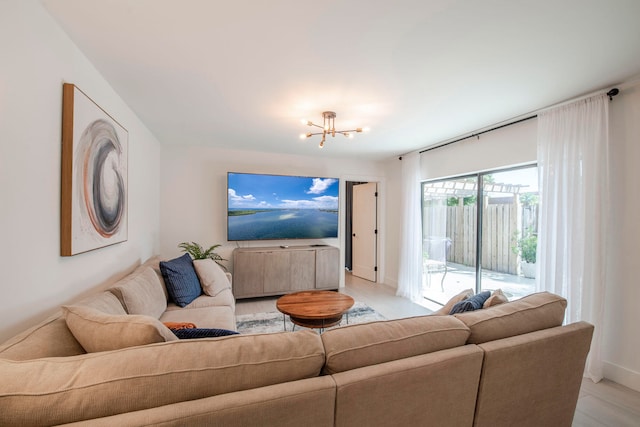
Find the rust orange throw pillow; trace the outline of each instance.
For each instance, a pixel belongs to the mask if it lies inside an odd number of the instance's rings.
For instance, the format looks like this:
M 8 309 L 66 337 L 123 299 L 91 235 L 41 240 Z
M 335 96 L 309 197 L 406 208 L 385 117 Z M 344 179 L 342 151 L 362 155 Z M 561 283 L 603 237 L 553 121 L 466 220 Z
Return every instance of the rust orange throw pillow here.
M 166 327 L 170 329 L 195 329 L 196 325 L 192 323 L 186 322 L 163 322 Z

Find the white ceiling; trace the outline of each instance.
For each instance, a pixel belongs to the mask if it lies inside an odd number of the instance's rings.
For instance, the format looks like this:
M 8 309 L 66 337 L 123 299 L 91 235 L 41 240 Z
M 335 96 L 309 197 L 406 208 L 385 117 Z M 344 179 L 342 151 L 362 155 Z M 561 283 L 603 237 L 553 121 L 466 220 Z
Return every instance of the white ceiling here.
M 385 0 L 263 0 L 41 0 L 47 9 L 118 93 L 163 144 L 190 144 L 296 154 L 382 159 L 432 145 L 585 94 L 610 87 L 640 75 L 640 0 Z M 311 129 L 299 123 L 302 117 L 321 123 L 321 111 L 335 110 L 337 129 L 367 126 L 372 130 L 349 141 L 340 135 L 330 138 L 322 151 L 317 148 L 319 137 L 303 141 L 298 135 Z

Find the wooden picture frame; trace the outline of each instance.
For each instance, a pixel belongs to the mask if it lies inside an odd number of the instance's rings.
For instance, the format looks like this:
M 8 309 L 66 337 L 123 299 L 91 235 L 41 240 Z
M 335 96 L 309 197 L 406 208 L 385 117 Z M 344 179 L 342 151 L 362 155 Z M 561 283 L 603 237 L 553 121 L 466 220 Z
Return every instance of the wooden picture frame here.
M 61 256 L 70 256 L 126 241 L 128 234 L 128 131 L 73 84 L 65 83 L 63 87 L 61 193 Z

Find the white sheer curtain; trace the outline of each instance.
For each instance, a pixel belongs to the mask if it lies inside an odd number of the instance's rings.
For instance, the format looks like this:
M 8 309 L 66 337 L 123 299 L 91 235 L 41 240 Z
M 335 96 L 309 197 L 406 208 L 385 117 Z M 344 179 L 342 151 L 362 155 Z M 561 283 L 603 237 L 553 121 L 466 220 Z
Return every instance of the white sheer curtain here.
M 402 157 L 402 191 L 401 198 L 402 222 L 400 244 L 400 257 L 397 295 L 416 301 L 421 298 L 422 278 L 422 239 L 421 216 L 420 173 L 420 153 L 415 153 Z
M 605 258 L 607 241 L 609 173 L 608 99 L 604 94 L 545 111 L 538 115 L 538 162 L 541 196 L 538 252 L 538 287 L 565 297 L 568 301 L 565 322 L 584 320 L 596 325 L 590 351 L 584 374 L 596 382 L 602 379 L 601 339 L 602 335 L 606 272 Z

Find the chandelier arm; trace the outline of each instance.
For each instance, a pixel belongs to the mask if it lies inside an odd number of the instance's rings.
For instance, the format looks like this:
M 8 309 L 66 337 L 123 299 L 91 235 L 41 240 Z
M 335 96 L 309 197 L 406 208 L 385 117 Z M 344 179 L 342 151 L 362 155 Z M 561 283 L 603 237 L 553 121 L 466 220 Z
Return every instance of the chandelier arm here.
M 335 130 L 335 121 L 336 113 L 332 111 L 325 111 L 322 113 L 323 119 L 323 126 L 304 119 L 301 120 L 303 124 L 316 127 L 323 130 L 320 132 L 308 133 L 300 135 L 303 138 L 309 138 L 313 136 L 320 135 L 322 136 L 319 146 L 321 149 L 326 141 L 326 136 L 329 135 L 334 138 L 336 134 L 341 134 L 346 137 L 352 138 L 354 133 L 360 133 L 369 129 L 367 128 L 358 128 L 346 130 Z

